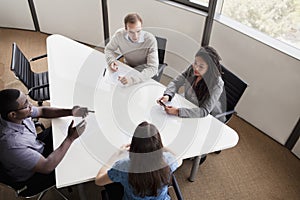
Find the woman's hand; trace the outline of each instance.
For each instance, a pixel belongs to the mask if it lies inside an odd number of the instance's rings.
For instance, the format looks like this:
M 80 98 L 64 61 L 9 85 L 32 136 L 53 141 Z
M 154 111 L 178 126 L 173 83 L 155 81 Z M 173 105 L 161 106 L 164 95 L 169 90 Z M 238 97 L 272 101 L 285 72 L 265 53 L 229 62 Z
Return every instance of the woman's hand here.
M 125 144 L 120 147 L 120 150 L 125 151 L 129 151 L 130 147 L 130 142 L 129 144 Z
M 118 79 L 123 85 L 126 85 L 128 83 L 128 79 L 124 76 L 119 76 Z
M 123 158 L 127 156 L 125 155 L 128 155 L 129 147 L 130 149 L 130 144 L 125 144 L 123 145 L 113 154 L 108 162 L 109 163 L 113 164 L 114 162 Z
M 166 113 L 171 114 L 169 115 L 174 115 L 179 116 L 179 109 L 175 107 L 171 106 L 166 106 L 165 109 Z
M 166 102 L 170 101 L 169 100 L 169 96 L 167 95 L 160 97 L 157 101 L 158 104 L 161 105 L 159 101 Z

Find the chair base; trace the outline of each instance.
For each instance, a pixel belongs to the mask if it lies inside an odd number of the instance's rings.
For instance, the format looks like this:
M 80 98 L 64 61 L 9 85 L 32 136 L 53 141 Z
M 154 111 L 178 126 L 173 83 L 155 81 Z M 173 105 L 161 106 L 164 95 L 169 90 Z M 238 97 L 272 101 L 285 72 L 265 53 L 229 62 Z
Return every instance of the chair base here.
M 220 154 L 221 152 L 221 150 L 213 152 L 216 154 Z
M 52 188 L 65 200 L 68 200 L 68 198 L 55 187 Z M 37 199 L 37 200 L 41 200 L 46 193 L 46 192 L 50 191 L 48 190 L 41 192 Z

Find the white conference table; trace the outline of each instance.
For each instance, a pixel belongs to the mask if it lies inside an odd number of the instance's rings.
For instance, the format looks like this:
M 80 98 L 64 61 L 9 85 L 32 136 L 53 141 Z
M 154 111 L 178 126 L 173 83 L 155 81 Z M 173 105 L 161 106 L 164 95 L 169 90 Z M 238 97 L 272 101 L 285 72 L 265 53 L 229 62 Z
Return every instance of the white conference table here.
M 176 154 L 179 160 L 233 147 L 237 144 L 239 138 L 235 131 L 210 115 L 204 118 L 180 118 L 176 116 L 167 115 L 161 106 L 157 105 L 156 101 L 163 93 L 165 87 L 152 79 L 146 82 L 128 87 L 122 86 L 114 82 L 115 75 L 110 72 L 103 73 L 106 66 L 104 54 L 87 46 L 60 35 L 52 35 L 47 38 L 48 69 L 49 74 L 51 106 L 71 108 L 75 105 L 83 106 L 95 111 L 86 117 L 87 125 L 85 132 L 73 143 L 63 159 L 56 169 L 56 184 L 58 188 L 94 180 L 99 169 L 121 145 L 129 143 L 134 130 L 139 123 L 145 120 L 155 125 L 161 133 L 163 144 Z M 52 119 L 54 149 L 57 148 L 66 137 L 68 126 L 73 118 L 77 124 L 82 119 L 71 117 Z M 179 95 L 175 95 L 172 104 L 177 106 L 188 107 L 196 107 Z M 120 66 L 120 75 L 122 70 L 132 73 L 138 73 L 127 66 Z

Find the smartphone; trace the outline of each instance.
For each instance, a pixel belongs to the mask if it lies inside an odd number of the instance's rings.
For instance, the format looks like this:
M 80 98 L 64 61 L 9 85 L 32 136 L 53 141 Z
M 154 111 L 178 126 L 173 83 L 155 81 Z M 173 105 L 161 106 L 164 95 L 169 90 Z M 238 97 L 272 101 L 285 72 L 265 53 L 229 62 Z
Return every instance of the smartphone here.
M 76 127 L 79 127 L 83 125 L 84 122 L 85 124 L 85 122 L 84 118 L 81 122 L 76 125 Z
M 161 100 L 159 100 L 160 105 L 162 105 L 165 109 L 166 105 L 162 100 Z

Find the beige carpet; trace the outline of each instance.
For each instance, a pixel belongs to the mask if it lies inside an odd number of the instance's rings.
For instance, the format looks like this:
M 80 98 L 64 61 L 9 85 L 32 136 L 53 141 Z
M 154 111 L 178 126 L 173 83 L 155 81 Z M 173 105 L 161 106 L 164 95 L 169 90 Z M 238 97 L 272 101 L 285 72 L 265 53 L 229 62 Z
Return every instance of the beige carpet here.
M 219 199 L 248 200 L 275 200 L 279 199 L 286 200 L 300 200 L 300 160 L 288 150 L 237 116 L 234 116 L 228 125 L 238 132 L 240 139 L 238 145 L 234 148 L 222 151 L 220 155 L 212 154 L 208 155 L 206 162 L 202 165 L 197 175 L 196 181 L 192 183 L 187 181 L 190 172 L 192 161 L 186 160 L 180 168 L 175 173 L 185 199 L 192 200 L 214 200 Z M 10 69 L 11 50 L 12 42 L 16 42 L 28 58 L 46 53 L 46 40 L 47 35 L 35 32 L 0 28 L 0 89 L 7 88 L 19 88 L 26 93 L 26 88 L 16 79 Z M 79 199 L 101 199 L 100 192 L 102 188 L 95 186 L 93 182 L 89 182 L 81 185 L 72 187 L 73 191 L 70 194 L 66 188 L 60 190 L 70 198 L 76 200 Z M 0 187 L 0 199 L 6 200 L 15 199 L 14 193 L 4 187 Z M 39 71 L 47 70 L 47 63 L 45 59 L 34 64 L 34 70 Z M 62 199 L 52 190 L 44 196 L 43 200 L 56 199 Z M 167 84 L 170 80 L 166 77 L 163 77 L 162 83 Z M 43 121 L 48 125 L 50 124 L 49 120 Z

